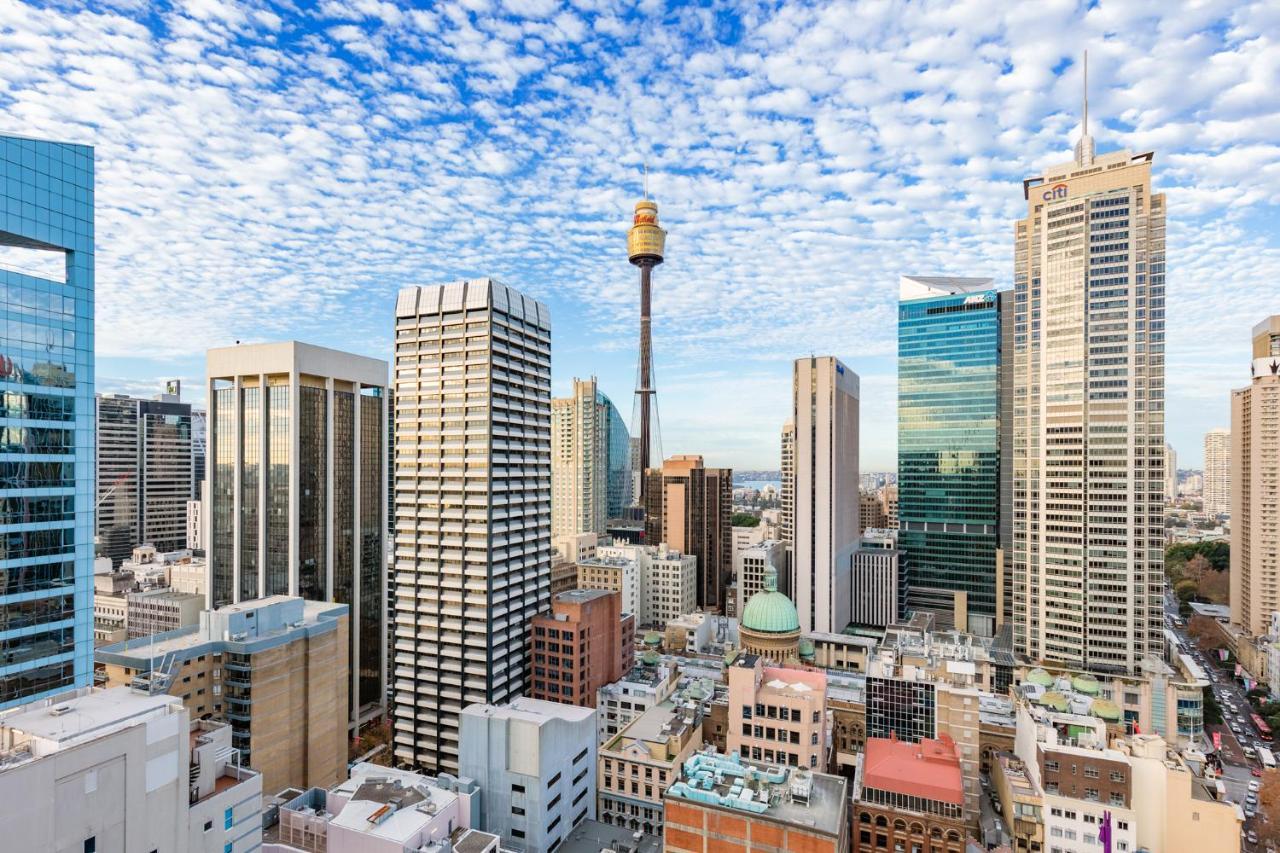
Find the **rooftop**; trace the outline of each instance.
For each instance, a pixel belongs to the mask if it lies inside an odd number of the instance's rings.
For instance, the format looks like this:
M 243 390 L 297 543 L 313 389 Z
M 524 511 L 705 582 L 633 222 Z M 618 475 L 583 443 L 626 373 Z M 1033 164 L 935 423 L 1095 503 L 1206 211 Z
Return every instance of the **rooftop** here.
M 558 603 L 573 604 L 580 604 L 599 599 L 606 598 L 617 593 L 609 590 L 589 589 L 574 589 L 558 593 L 552 599 L 553 605 Z
M 945 735 L 940 739 L 923 739 L 916 744 L 891 738 L 868 738 L 866 742 L 862 776 L 862 786 L 957 805 L 964 803 L 964 789 L 961 769 L 954 742 Z
M 662 840 L 654 836 L 636 833 L 594 820 L 583 820 L 563 839 L 557 853 L 599 853 L 604 850 L 630 850 L 636 853 L 661 853 Z
M 184 712 L 180 701 L 168 695 L 147 695 L 122 686 L 108 689 L 84 688 L 13 708 L 0 714 L 0 772 L 11 766 L 44 757 L 84 742 L 90 741 L 155 719 Z
M 662 756 L 652 756 L 651 747 L 658 747 L 667 753 L 670 739 L 674 737 L 680 742 L 696 727 L 700 726 L 700 716 L 696 711 L 681 707 L 670 698 L 650 708 L 630 722 L 616 735 L 601 746 L 601 750 L 616 752 L 642 750 L 648 756 L 658 758 Z M 673 754 L 667 754 L 666 759 L 674 758 Z
M 517 697 L 505 705 L 496 705 L 477 703 L 464 708 L 462 714 L 500 719 L 517 719 L 535 723 L 541 725 L 554 719 L 578 722 L 590 718 L 596 711 L 590 708 L 564 704 L 525 697 Z
M 668 789 L 664 796 L 727 811 L 749 814 L 778 823 L 793 825 L 838 837 L 847 814 L 848 781 L 844 778 L 799 768 L 759 765 L 718 754 L 708 746 L 692 755 L 684 763 L 680 780 Z

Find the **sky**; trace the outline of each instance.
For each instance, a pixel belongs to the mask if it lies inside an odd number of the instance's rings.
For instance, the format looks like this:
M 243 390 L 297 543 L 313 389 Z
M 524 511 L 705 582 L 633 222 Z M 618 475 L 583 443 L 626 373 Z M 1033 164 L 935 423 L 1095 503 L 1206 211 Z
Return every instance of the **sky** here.
M 395 293 L 402 287 L 491 275 L 549 304 L 553 320 L 553 394 L 567 394 L 573 378 L 593 375 L 630 421 L 638 336 L 638 274 L 625 260 L 625 234 L 645 167 L 668 234 L 666 262 L 654 272 L 654 347 L 664 453 L 702 453 L 708 464 L 773 470 L 789 405 L 792 359 L 835 354 L 861 376 L 861 468 L 893 471 L 896 457 L 896 301 L 900 274 L 988 276 L 1012 286 L 1012 222 L 1026 211 L 1020 180 L 1067 159 L 1081 128 L 1081 51 L 1089 49 L 1090 129 L 1099 150 L 1155 151 L 1154 185 L 1168 194 L 1168 434 L 1183 468 L 1199 466 L 1205 430 L 1229 423 L 1229 390 L 1249 381 L 1249 329 L 1280 306 L 1280 4 L 1273 2 L 958 2 L 708 3 L 686 7 L 646 0 L 473 0 L 408 7 L 386 2 L 0 2 L 0 131 L 96 146 L 97 390 L 153 394 L 165 378 L 182 378 L 187 399 L 203 404 L 203 354 L 208 347 L 291 338 L 390 360 Z

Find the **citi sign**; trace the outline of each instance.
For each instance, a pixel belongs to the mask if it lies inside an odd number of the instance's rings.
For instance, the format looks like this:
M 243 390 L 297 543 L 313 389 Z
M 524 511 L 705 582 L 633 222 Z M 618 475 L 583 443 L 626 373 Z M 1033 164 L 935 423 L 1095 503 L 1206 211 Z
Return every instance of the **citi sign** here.
M 1065 199 L 1068 195 L 1068 188 L 1066 183 L 1059 183 L 1046 190 L 1042 194 L 1042 199 L 1047 202 Z

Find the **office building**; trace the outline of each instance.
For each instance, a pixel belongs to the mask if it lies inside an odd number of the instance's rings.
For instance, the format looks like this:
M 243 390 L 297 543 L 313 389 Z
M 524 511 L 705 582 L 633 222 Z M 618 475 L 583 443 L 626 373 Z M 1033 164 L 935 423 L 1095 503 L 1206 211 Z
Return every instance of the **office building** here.
M 1203 502 L 1204 512 L 1212 518 L 1229 512 L 1231 504 L 1231 460 L 1232 438 L 1228 430 L 1221 428 L 1208 430 L 1204 439 Z
M 174 395 L 160 395 L 152 400 L 112 394 L 97 396 L 97 500 L 96 533 L 103 553 L 119 565 L 138 544 L 149 544 L 164 552 L 186 547 L 187 529 L 187 502 L 195 496 L 192 441 L 192 416 L 190 404 L 183 403 Z
M 777 578 L 785 578 L 787 543 L 776 540 L 762 540 L 735 552 L 734 559 L 734 591 L 736 598 L 734 614 L 742 615 L 747 602 L 757 593 L 764 589 L 764 577 L 767 568 L 772 568 Z
M 641 562 L 640 583 L 640 624 L 645 627 L 661 627 L 674 620 L 697 609 L 696 596 L 699 581 L 695 556 L 669 548 L 664 542 L 656 547 L 645 548 Z
M 662 836 L 664 793 L 677 778 L 683 761 L 702 745 L 702 711 L 696 703 L 678 702 L 678 695 L 645 711 L 623 727 L 618 734 L 600 744 L 597 794 L 599 819 L 607 824 L 654 836 Z
M 128 639 L 144 637 L 198 624 L 199 616 L 205 605 L 205 597 L 202 593 L 181 592 L 166 588 L 153 588 L 126 593 L 126 635 Z
M 697 577 L 697 608 L 723 613 L 725 592 L 732 569 L 732 469 L 704 467 L 702 457 L 697 455 L 676 455 L 664 461 L 661 468 L 646 470 L 645 537 L 647 543 L 662 543 L 696 559 Z
M 827 676 L 819 671 L 768 666 L 756 655 L 746 654 L 738 657 L 728 668 L 728 710 L 727 749 L 749 760 L 809 769 L 826 768 L 828 755 L 826 702 Z
M 646 624 L 649 609 L 641 602 L 641 565 L 648 563 L 648 554 L 644 546 L 636 545 L 602 546 L 595 556 L 581 560 L 577 564 L 577 580 L 576 587 L 585 590 L 601 590 L 615 592 L 620 596 L 621 611 L 635 614 L 639 624 Z
M 879 492 L 887 529 L 899 530 L 899 492 L 898 485 L 885 485 Z
M 204 551 L 203 513 L 203 501 L 198 499 L 186 501 L 186 535 L 185 548 L 195 551 Z
M 176 699 L 115 687 L 103 690 L 83 688 L 15 707 L 0 716 L 0 802 L 7 804 L 0 822 L 6 851 L 174 851 L 178 853 L 248 853 L 262 848 L 262 777 L 237 763 L 229 728 L 222 722 L 192 719 Z
M 954 743 L 947 736 L 937 739 L 928 738 L 914 743 L 891 738 L 868 737 L 863 755 L 858 757 L 852 790 L 854 835 L 852 849 L 855 853 L 928 847 L 937 853 L 963 853 L 968 832 L 963 814 L 964 791 L 961 768 Z
M 779 531 L 778 538 L 790 545 L 794 540 L 795 434 L 795 425 L 793 419 L 788 419 L 781 430 L 780 473 L 781 478 L 779 518 L 778 523 Z
M 1023 182 L 1027 216 L 1015 224 L 1014 395 L 1013 615 L 1015 651 L 1031 658 L 1099 672 L 1137 672 L 1143 657 L 1162 654 L 1165 307 L 1165 195 L 1151 192 L 1152 154 L 1119 151 L 1097 156 L 1086 124 L 1073 162 L 1053 166 Z
M 275 792 L 289 786 L 328 786 L 346 776 L 348 661 L 349 608 L 345 605 L 278 596 L 201 612 L 199 625 L 99 648 L 96 654 L 109 686 L 127 685 L 180 698 L 193 719 L 214 717 L 231 722 L 232 744 L 239 752 L 241 763 L 262 772 L 264 789 Z
M 659 662 L 655 651 L 654 656 L 635 665 L 622 678 L 604 685 L 597 692 L 597 721 L 599 742 L 604 743 L 628 724 L 646 711 L 670 697 L 677 683 L 678 669 Z
M 92 147 L 0 135 L 0 247 L 29 250 L 50 262 L 51 270 L 20 271 L 0 261 L 0 284 L 4 285 L 9 319 L 0 335 L 0 380 L 4 388 L 0 422 L 5 438 L 0 465 L 0 494 L 5 532 L 0 558 L 0 612 L 25 611 L 23 626 L 0 629 L 5 666 L 0 671 L 0 709 L 91 682 L 93 643 L 92 595 L 94 508 L 95 411 L 94 402 L 94 156 Z
M 194 485 L 194 497 L 198 500 L 202 500 L 204 496 L 203 486 L 206 478 L 207 462 L 207 452 L 208 418 L 206 410 L 192 407 L 192 465 Z M 169 383 L 177 391 L 181 386 L 176 381 Z
M 551 558 L 550 318 L 546 306 L 490 278 L 401 290 L 396 307 L 396 499 L 395 762 L 438 772 L 458 770 L 458 714 L 472 703 L 502 704 L 527 692 L 528 621 L 548 608 Z
M 595 818 L 596 758 L 597 750 L 595 712 L 590 709 L 518 697 L 507 706 L 470 705 L 460 715 L 459 769 L 461 776 L 476 781 L 481 791 L 481 827 L 526 853 L 550 853 L 579 822 Z
M 316 787 L 301 791 L 293 787 L 281 793 L 274 836 L 287 850 L 320 851 L 327 853 L 400 853 L 424 851 L 443 853 L 450 850 L 497 853 L 499 839 L 472 828 L 479 823 L 481 795 L 476 782 L 445 776 L 431 777 L 361 761 L 351 768 L 351 777 L 327 789 Z
M 887 516 L 879 494 L 874 492 L 861 491 L 859 497 L 859 527 L 861 532 L 870 529 L 887 529 L 888 525 Z
M 630 669 L 634 655 L 636 614 L 622 612 L 620 593 L 601 590 L 574 589 L 551 597 L 551 612 L 537 615 L 531 620 L 532 670 L 529 695 L 535 699 L 594 708 L 598 689 L 621 678 Z
M 795 428 L 794 471 L 790 488 L 793 507 L 792 585 L 789 590 L 797 606 L 802 632 L 838 633 L 848 625 L 850 612 L 849 561 L 839 559 L 841 554 L 857 546 L 859 519 L 859 377 L 833 356 L 796 359 L 793 375 L 792 419 Z
M 764 765 L 734 756 L 721 755 L 709 748 L 693 755 L 683 766 L 680 778 L 667 792 L 664 849 L 670 853 L 712 853 L 716 851 L 780 850 L 813 853 L 845 853 L 850 849 L 849 826 L 849 784 L 847 779 L 809 770 Z
M 572 396 L 553 399 L 551 405 L 551 429 L 552 535 L 558 537 L 588 532 L 604 534 L 608 518 L 621 518 L 624 508 L 631 504 L 631 475 L 629 463 L 629 437 L 620 414 L 609 398 L 599 391 L 595 377 L 588 380 L 573 379 Z
M 209 607 L 281 595 L 345 604 L 350 608 L 349 725 L 352 730 L 385 712 L 385 612 L 384 430 L 387 365 L 382 361 L 292 341 L 211 349 L 206 356 L 212 459 L 209 474 Z
M 1232 421 L 1230 463 L 1231 496 L 1229 510 L 1231 514 L 1230 581 L 1231 621 L 1255 636 L 1267 635 L 1271 614 L 1280 610 L 1280 315 L 1274 315 L 1254 326 L 1252 345 L 1252 378 L 1249 386 L 1234 390 L 1231 396 Z
M 964 591 L 968 620 L 957 628 L 986 636 L 994 636 L 997 620 L 997 559 L 1000 494 L 999 368 L 1001 359 L 1000 299 L 990 278 L 902 276 L 900 284 L 898 340 L 898 543 L 905 559 L 907 611 L 927 610 L 937 591 Z
M 1012 846 L 1017 850 L 1043 851 L 1045 847 L 1043 792 L 1035 782 L 1023 761 L 1011 753 L 1002 751 L 994 754 L 990 774 L 992 792 L 1000 804 L 998 810 L 1006 819 L 1007 828 L 1013 840 Z
M 759 543 L 765 539 L 768 525 L 762 522 L 752 526 L 731 526 L 730 530 L 731 540 L 731 558 L 734 562 L 735 568 L 738 554 L 742 551 Z
M 850 623 L 864 627 L 885 628 L 899 620 L 900 588 L 904 580 L 901 570 L 903 555 L 898 546 L 898 531 L 883 529 L 864 529 L 857 548 L 849 556 L 852 562 Z
M 1172 444 L 1166 443 L 1165 448 L 1165 496 L 1168 503 L 1176 500 L 1178 489 L 1177 456 Z

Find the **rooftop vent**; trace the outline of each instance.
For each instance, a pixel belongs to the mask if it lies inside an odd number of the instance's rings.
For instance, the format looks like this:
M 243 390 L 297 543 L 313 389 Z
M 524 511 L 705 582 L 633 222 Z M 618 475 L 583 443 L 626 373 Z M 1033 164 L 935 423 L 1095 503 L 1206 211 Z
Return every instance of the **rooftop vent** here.
M 63 704 L 52 707 L 49 711 L 50 716 L 61 716 L 71 712 L 73 710 L 71 705 Z

